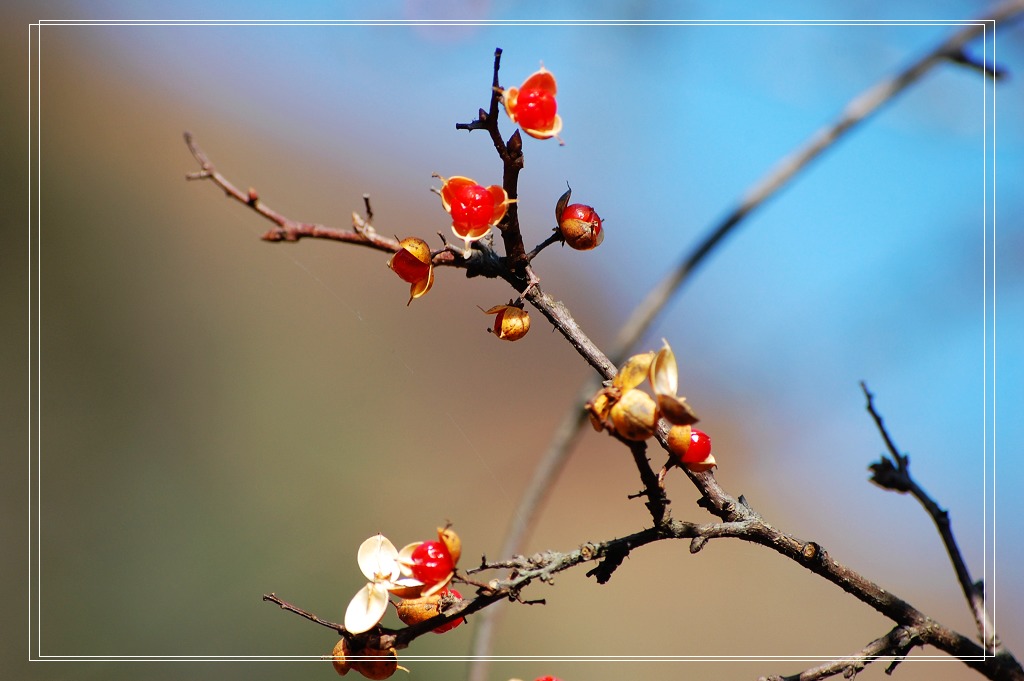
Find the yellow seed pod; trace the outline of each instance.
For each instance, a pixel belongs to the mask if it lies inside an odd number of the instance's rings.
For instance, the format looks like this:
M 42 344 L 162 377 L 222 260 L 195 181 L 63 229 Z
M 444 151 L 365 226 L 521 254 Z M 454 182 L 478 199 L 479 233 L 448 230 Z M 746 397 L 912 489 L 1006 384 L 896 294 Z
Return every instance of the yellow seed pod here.
M 445 545 L 452 560 L 453 565 L 458 563 L 461 553 L 461 540 L 458 534 L 450 527 L 437 527 L 439 540 Z
M 650 368 L 655 357 L 655 353 L 652 351 L 645 353 L 638 354 L 629 358 L 612 380 L 614 386 L 624 391 L 635 388 L 648 378 Z
M 405 624 L 410 626 L 424 621 L 439 614 L 440 612 L 439 605 L 441 598 L 441 594 L 435 594 L 431 596 L 411 599 L 406 599 L 399 602 L 397 606 L 397 613 L 400 620 Z
M 399 667 L 397 663 L 398 659 L 395 649 L 380 650 L 368 648 L 360 652 L 360 655 L 374 658 L 355 661 L 351 662 L 351 667 L 367 678 L 376 681 L 390 678 Z
M 340 676 L 346 675 L 350 669 L 350 665 L 346 658 L 350 653 L 347 641 L 342 637 L 334 647 L 331 659 L 333 667 Z
M 691 443 L 691 438 L 692 428 L 687 424 L 682 426 L 673 426 L 668 432 L 666 438 L 670 453 L 677 457 L 681 462 L 685 456 Z
M 439 614 L 439 604 L 441 597 L 438 593 L 433 596 L 401 600 L 397 606 L 397 611 L 399 619 L 406 625 L 414 625 L 431 618 Z
M 655 401 L 646 393 L 640 390 L 634 389 L 624 393 L 618 402 L 613 405 L 610 412 L 610 417 L 617 434 L 626 439 L 636 441 L 645 440 L 652 436 L 657 422 L 657 407 Z
M 596 431 L 601 432 L 608 417 L 611 406 L 611 399 L 606 391 L 603 388 L 586 406 L 590 419 L 592 425 Z
M 528 314 L 524 309 L 511 305 L 498 305 L 484 311 L 487 314 L 496 314 L 492 328 L 488 330 L 502 340 L 515 341 L 526 335 L 530 327 L 530 319 Z

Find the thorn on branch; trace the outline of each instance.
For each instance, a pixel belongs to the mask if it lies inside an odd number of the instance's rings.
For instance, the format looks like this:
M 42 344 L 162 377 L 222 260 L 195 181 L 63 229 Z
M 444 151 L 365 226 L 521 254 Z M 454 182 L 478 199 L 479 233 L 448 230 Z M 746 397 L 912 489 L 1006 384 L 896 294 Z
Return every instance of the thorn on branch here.
M 484 130 L 488 129 L 487 114 L 482 108 L 479 112 L 480 118 L 469 123 L 456 123 L 455 127 L 458 130 L 465 130 L 470 131 L 483 129 Z
M 370 196 L 368 193 L 364 193 L 362 198 L 363 198 L 365 209 L 365 222 L 371 225 L 373 217 L 373 213 L 370 201 Z
M 522 156 L 520 155 L 522 150 L 522 138 L 519 129 L 516 129 L 514 133 L 511 135 L 506 144 L 506 148 L 510 154 L 519 155 L 517 160 L 520 167 L 522 167 Z

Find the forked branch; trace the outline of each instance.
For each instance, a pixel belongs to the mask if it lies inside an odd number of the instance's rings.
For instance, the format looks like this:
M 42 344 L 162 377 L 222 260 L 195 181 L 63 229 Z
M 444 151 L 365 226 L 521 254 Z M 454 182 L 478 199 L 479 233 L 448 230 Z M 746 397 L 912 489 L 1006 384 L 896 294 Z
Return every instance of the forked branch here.
M 874 420 L 892 458 L 883 457 L 869 467 L 872 473 L 871 481 L 884 489 L 910 494 L 919 501 L 934 522 L 954 568 L 955 573 L 973 616 L 980 636 L 988 654 L 997 654 L 1004 650 L 986 610 L 983 585 L 973 580 L 954 537 L 948 511 L 941 508 L 912 477 L 909 470 L 909 456 L 900 453 L 885 426 L 881 416 L 874 406 L 874 396 L 868 389 L 865 383 L 860 383 L 867 402 L 866 408 Z

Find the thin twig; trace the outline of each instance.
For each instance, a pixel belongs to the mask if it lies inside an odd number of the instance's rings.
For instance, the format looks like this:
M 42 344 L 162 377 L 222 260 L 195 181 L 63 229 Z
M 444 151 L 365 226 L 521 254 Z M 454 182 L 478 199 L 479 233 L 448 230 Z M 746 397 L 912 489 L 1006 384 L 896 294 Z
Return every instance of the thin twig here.
M 931 69 L 962 50 L 964 45 L 982 33 L 984 24 L 971 24 L 958 31 L 940 45 L 898 74 L 879 83 L 853 99 L 835 122 L 812 135 L 798 150 L 781 162 L 748 190 L 735 208 L 710 229 L 706 237 L 680 261 L 679 265 L 650 291 L 621 328 L 608 356 L 613 364 L 618 366 L 672 298 L 709 255 L 743 220 L 775 194 L 824 151 Z M 563 418 L 521 497 L 502 544 L 505 555 L 519 552 L 544 508 L 551 489 L 563 470 L 586 419 L 582 416 L 584 403 L 599 387 L 598 382 L 592 378 L 585 381 L 576 400 Z M 485 681 L 487 657 L 493 649 L 495 625 L 493 620 L 501 614 L 498 609 L 490 609 L 477 621 L 471 653 L 480 657 L 471 666 L 468 681 Z M 1006 22 L 1024 12 L 1024 1 L 1014 0 L 994 7 L 981 21 Z
M 643 491 L 633 496 L 643 496 L 647 498 L 645 504 L 649 511 L 656 526 L 662 524 L 667 516 L 669 502 L 658 476 L 651 467 L 647 454 L 647 442 L 633 442 L 623 440 L 630 450 L 644 487 Z
M 909 470 L 909 456 L 900 453 L 885 426 L 881 416 L 874 406 L 873 395 L 862 380 L 861 385 L 867 403 L 866 408 L 874 420 L 887 448 L 895 461 L 895 465 L 884 458 L 870 467 L 873 473 L 872 481 L 884 488 L 903 493 L 908 492 L 916 498 L 933 520 L 954 568 L 957 578 L 976 623 L 979 635 L 987 651 L 991 654 L 1002 652 L 1002 644 L 994 630 L 994 626 L 985 608 L 983 589 L 972 578 L 953 534 L 948 511 L 941 508 L 912 477 Z
M 340 634 L 346 634 L 347 632 L 341 624 L 334 623 L 320 618 L 314 614 L 297 607 L 279 598 L 273 593 L 263 595 L 262 600 L 275 603 L 282 609 L 292 612 L 301 616 L 320 625 L 334 630 Z
M 204 151 L 199 147 L 191 133 L 186 130 L 184 137 L 186 145 L 201 167 L 200 171 L 187 174 L 186 178 L 190 180 L 209 180 L 225 191 L 226 195 L 248 206 L 265 218 L 278 225 L 261 237 L 267 241 L 295 241 L 305 237 L 320 238 L 357 244 L 392 253 L 398 250 L 399 245 L 396 239 L 379 235 L 369 225 L 369 220 L 365 221 L 365 228 L 346 230 L 327 227 L 319 224 L 294 221 L 272 209 L 260 200 L 256 191 L 252 189 L 244 193 L 224 176 L 218 172 Z M 364 221 L 354 214 L 354 220 Z M 368 196 L 366 197 L 367 208 L 369 212 Z
M 804 671 L 796 675 L 762 677 L 757 681 L 813 681 L 841 674 L 846 678 L 853 678 L 869 664 L 881 657 L 896 656 L 900 658 L 904 657 L 912 646 L 921 644 L 917 639 L 919 634 L 917 629 L 899 626 L 890 631 L 884 636 L 873 641 L 855 654 Z
M 564 238 L 559 230 L 555 230 L 552 234 L 539 244 L 527 254 L 527 260 L 532 261 L 542 251 L 547 247 L 555 243 L 564 242 Z
M 606 378 L 614 376 L 616 368 L 581 328 L 565 305 L 542 292 L 537 285 L 529 286 L 530 278 L 512 269 L 507 258 L 499 258 L 492 248 L 479 241 L 473 243 L 469 258 L 444 248 L 432 256 L 433 264 L 467 269 L 467 276 L 501 277 L 522 294 L 524 298 L 540 311 L 598 373 Z M 269 241 L 295 241 L 307 237 L 319 238 L 365 246 L 388 252 L 398 250 L 399 242 L 395 239 L 382 236 L 365 220 L 353 212 L 353 229 L 345 230 L 295 221 L 275 211 L 254 196 L 254 190 L 244 194 L 229 180 L 216 170 L 212 163 L 188 131 L 183 134 L 187 146 L 200 165 L 202 170 L 185 175 L 188 180 L 209 180 L 225 191 L 226 195 L 247 206 L 279 226 L 261 237 Z M 517 241 L 522 250 L 522 239 Z
M 497 227 L 501 233 L 505 249 L 505 255 L 509 269 L 525 279 L 525 269 L 529 264 L 522 238 L 518 215 L 518 206 L 515 201 L 518 197 L 518 176 L 524 165 L 521 134 L 518 129 L 511 135 L 507 142 L 502 139 L 498 123 L 499 104 L 503 95 L 499 79 L 500 62 L 502 53 L 501 48 L 495 48 L 492 83 L 488 111 L 480 110 L 477 120 L 467 124 L 456 124 L 456 129 L 473 130 L 483 129 L 487 131 L 497 152 L 503 163 L 503 187 L 510 201 L 505 215 Z

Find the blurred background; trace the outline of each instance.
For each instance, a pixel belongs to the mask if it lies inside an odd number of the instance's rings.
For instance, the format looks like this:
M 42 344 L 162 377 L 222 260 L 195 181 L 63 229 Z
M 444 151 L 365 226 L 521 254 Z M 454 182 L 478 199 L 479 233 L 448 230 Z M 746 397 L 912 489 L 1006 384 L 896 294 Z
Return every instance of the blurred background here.
M 595 342 L 606 348 L 633 306 L 769 168 L 836 116 L 852 97 L 929 50 L 958 27 L 938 24 L 830 25 L 45 25 L 38 35 L 37 73 L 28 74 L 28 24 L 41 19 L 789 19 L 969 19 L 987 2 L 778 4 L 742 8 L 709 3 L 408 2 L 276 6 L 251 3 L 7 2 L 1 11 L 11 32 L 2 49 L 5 225 L 1 294 L 5 312 L 4 469 L 4 656 L 13 679 L 328 679 L 331 632 L 260 601 L 268 591 L 335 622 L 363 581 L 354 559 L 360 541 L 380 531 L 402 546 L 450 520 L 464 539 L 464 567 L 496 552 L 531 471 L 590 368 L 538 316 L 531 334 L 515 345 L 496 341 L 479 310 L 509 299 L 508 286 L 441 269 L 431 293 L 407 307 L 408 287 L 387 270 L 379 252 L 327 242 L 270 245 L 258 239 L 270 224 L 208 184 L 183 180 L 196 166 L 181 139 L 187 128 L 228 178 L 291 218 L 345 227 L 370 193 L 379 231 L 430 240 L 449 230 L 431 172 L 500 183 L 500 165 L 485 134 L 455 131 L 488 101 L 493 49 L 503 47 L 502 85 L 516 86 L 542 63 L 558 76 L 566 146 L 526 138 L 519 207 L 528 248 L 548 236 L 554 204 L 567 185 L 606 220 L 607 240 L 593 253 L 552 247 L 535 263 L 545 289 L 566 303 Z M 1010 649 L 1024 655 L 1024 530 L 1015 496 L 1021 478 L 1022 334 L 1024 31 L 1018 26 L 998 32 L 996 60 L 1012 74 L 996 86 L 998 133 L 993 146 L 991 86 L 975 71 L 943 65 L 843 140 L 728 238 L 662 315 L 638 351 L 670 341 L 681 364 L 681 385 L 714 440 L 720 482 L 782 529 L 812 541 L 941 622 L 973 637 L 973 623 L 932 522 L 914 500 L 871 486 L 866 469 L 884 449 L 857 382 L 864 379 L 919 482 L 946 508 L 973 576 L 987 578 L 997 628 Z M 888 621 L 829 584 L 765 549 L 722 540 L 691 557 L 683 541 L 637 550 L 604 587 L 574 571 L 524 594 L 548 605 L 508 608 L 494 654 L 527 658 L 545 655 L 842 656 L 890 629 Z M 636 531 L 648 523 L 630 456 L 606 436 L 588 432 L 559 481 L 529 548 L 564 550 Z M 557 674 L 566 680 L 744 678 L 803 670 L 802 662 L 548 663 L 521 660 L 492 665 L 491 680 Z M 38 237 L 32 245 L 39 334 L 29 337 L 29 224 L 26 152 L 29 83 L 38 88 Z M 39 573 L 33 653 L 52 656 L 148 656 L 160 661 L 28 663 L 28 571 Z M 415 642 L 412 655 L 465 655 L 472 624 Z M 708 521 L 684 475 L 667 480 L 676 518 Z M 901 679 L 976 678 L 961 664 L 901 666 Z M 413 662 L 414 679 L 462 679 L 465 663 Z M 29 347 L 36 348 L 38 435 L 29 451 Z M 305 656 L 293 662 L 175 662 L 174 656 Z M 29 527 L 28 485 L 33 485 L 39 525 Z M 863 677 L 883 678 L 881 663 Z

